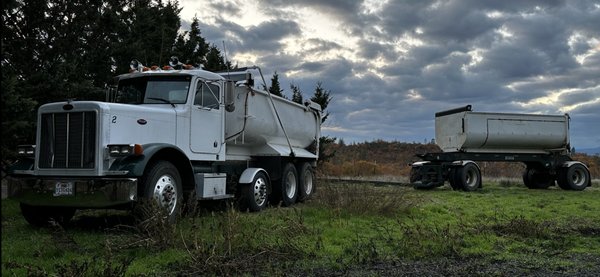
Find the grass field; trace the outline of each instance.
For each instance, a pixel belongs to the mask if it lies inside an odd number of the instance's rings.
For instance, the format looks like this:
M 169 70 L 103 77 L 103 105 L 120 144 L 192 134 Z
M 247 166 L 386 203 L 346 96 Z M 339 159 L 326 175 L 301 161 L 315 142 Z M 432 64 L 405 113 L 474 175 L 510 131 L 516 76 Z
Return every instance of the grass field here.
M 54 226 L 41 229 L 30 227 L 21 216 L 16 202 L 2 199 L 2 276 L 90 276 L 257 275 L 369 276 L 388 275 L 437 276 L 467 275 L 498 276 L 529 275 L 600 275 L 600 191 L 599 184 L 580 192 L 566 191 L 555 188 L 544 190 L 530 190 L 512 181 L 486 182 L 482 190 L 468 193 L 449 190 L 447 186 L 429 191 L 416 191 L 406 186 L 378 186 L 363 184 L 321 182 L 314 199 L 290 208 L 272 207 L 260 213 L 239 212 L 222 203 L 220 209 L 190 205 L 189 212 L 174 227 L 154 218 L 141 223 L 127 212 L 103 211 L 79 211 L 68 227 Z

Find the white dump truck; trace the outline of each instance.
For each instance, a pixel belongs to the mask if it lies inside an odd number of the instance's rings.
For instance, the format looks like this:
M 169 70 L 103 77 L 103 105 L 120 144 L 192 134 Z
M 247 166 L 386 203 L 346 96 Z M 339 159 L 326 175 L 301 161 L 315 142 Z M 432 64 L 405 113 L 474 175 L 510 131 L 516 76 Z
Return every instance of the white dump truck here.
M 443 152 L 417 155 L 423 160 L 412 164 L 410 180 L 416 189 L 429 189 L 444 185 L 447 180 L 453 189 L 471 191 L 480 188 L 482 184 L 480 167 L 476 162 L 480 161 L 503 162 L 522 162 L 527 166 L 523 175 L 524 184 L 530 189 L 545 189 L 557 183 L 564 190 L 582 190 L 591 185 L 590 172 L 586 165 L 578 161 L 573 161 L 570 156 L 569 115 L 546 115 L 474 112 L 470 106 L 435 113 L 435 141 Z
M 235 198 L 242 210 L 261 211 L 269 203 L 286 206 L 305 200 L 315 191 L 316 181 L 314 173 L 318 156 L 321 116 L 321 106 L 309 100 L 302 105 L 254 88 L 253 72 L 262 73 L 258 67 L 244 68 L 233 72 L 215 73 L 183 65 L 175 60 L 170 66 L 158 69 L 145 67 L 136 61 L 132 62 L 132 72 L 117 77 L 118 85 L 107 92 L 107 101 L 70 101 L 45 104 L 38 109 L 36 145 L 19 145 L 20 160 L 9 169 L 9 197 L 19 200 L 23 216 L 31 224 L 38 225 L 45 224 L 51 218 L 64 222 L 72 217 L 76 209 L 115 208 L 130 208 L 146 199 L 154 200 L 167 211 L 168 218 L 172 221 L 177 218 L 185 196 L 200 200 Z

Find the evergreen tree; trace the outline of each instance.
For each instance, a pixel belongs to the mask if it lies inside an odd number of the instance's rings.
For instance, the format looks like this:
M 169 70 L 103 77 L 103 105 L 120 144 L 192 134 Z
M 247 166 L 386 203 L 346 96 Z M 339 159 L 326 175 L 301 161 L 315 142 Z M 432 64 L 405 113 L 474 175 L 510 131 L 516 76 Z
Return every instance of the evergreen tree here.
M 328 117 L 330 112 L 326 111 L 326 110 L 332 98 L 330 95 L 330 91 L 323 88 L 322 84 L 323 83 L 319 81 L 316 86 L 314 95 L 311 99 L 313 102 L 317 103 L 322 106 L 321 107 L 323 112 L 322 117 L 322 123 L 324 123 Z
M 300 89 L 297 85 L 293 84 L 290 84 L 290 87 L 292 91 L 292 101 L 301 104 L 303 104 L 303 98 L 302 93 Z
M 181 61 L 187 64 L 199 65 L 207 63 L 206 57 L 209 52 L 210 46 L 201 35 L 198 18 L 195 16 L 192 21 L 190 28 L 190 31 L 186 31 L 182 34 L 178 35 L 173 47 L 173 55 L 178 57 Z
M 330 95 L 330 91 L 323 88 L 322 84 L 323 83 L 319 81 L 316 86 L 314 95 L 311 98 L 312 101 L 320 105 L 321 105 L 322 112 L 321 125 L 325 122 L 329 115 L 327 108 L 332 98 Z M 319 138 L 319 159 L 322 161 L 327 161 L 335 155 L 335 151 L 332 146 L 336 139 L 335 137 L 323 136 Z
M 213 72 L 224 71 L 232 68 L 228 68 L 229 65 L 230 67 L 230 63 L 226 62 L 223 56 L 220 51 L 216 46 L 217 45 L 212 45 L 209 50 L 206 56 L 206 63 L 204 66 L 206 70 L 213 71 Z
M 266 90 L 270 93 L 274 95 L 280 96 L 285 98 L 283 94 L 283 90 L 281 89 L 279 79 L 278 73 L 275 71 L 271 79 L 271 86 L 267 89 L 268 88 L 263 88 Z

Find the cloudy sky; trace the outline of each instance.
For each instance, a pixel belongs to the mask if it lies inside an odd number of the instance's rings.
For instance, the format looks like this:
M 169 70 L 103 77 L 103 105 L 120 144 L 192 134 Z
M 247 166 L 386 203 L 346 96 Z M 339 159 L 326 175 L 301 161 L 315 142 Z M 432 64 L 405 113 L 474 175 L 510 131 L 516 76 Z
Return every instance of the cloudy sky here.
M 180 0 L 182 27 L 188 30 L 191 19 L 196 15 L 200 21 L 202 35 L 220 48 L 226 45 L 228 58 L 240 66 L 257 65 L 261 67 L 268 82 L 274 71 L 279 73 L 281 86 L 289 96 L 291 83 L 298 85 L 306 96 L 311 96 L 318 81 L 334 96 L 328 110 L 331 114 L 322 130 L 324 134 L 344 139 L 345 143 L 370 141 L 378 139 L 411 142 L 422 142 L 434 138 L 434 112 L 472 104 L 475 111 L 559 114 L 568 113 L 571 117 L 571 143 L 578 149 L 600 147 L 600 0 L 502 0 L 496 1 L 462 0 L 435 1 L 423 0 L 365 0 L 361 1 L 345 0 L 224 0 L 220 1 Z

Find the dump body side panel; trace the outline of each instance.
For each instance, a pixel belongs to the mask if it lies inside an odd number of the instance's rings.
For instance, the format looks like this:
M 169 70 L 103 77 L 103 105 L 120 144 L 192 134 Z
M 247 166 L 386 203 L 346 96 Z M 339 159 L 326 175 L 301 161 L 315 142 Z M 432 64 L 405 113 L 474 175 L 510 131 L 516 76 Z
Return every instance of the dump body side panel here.
M 568 150 L 569 146 L 569 138 L 568 134 L 569 122 L 569 115 L 545 115 L 523 114 L 493 113 L 485 113 L 466 111 L 440 116 L 435 118 L 436 134 L 436 142 L 444 152 L 448 152 L 499 153 L 547 153 Z

